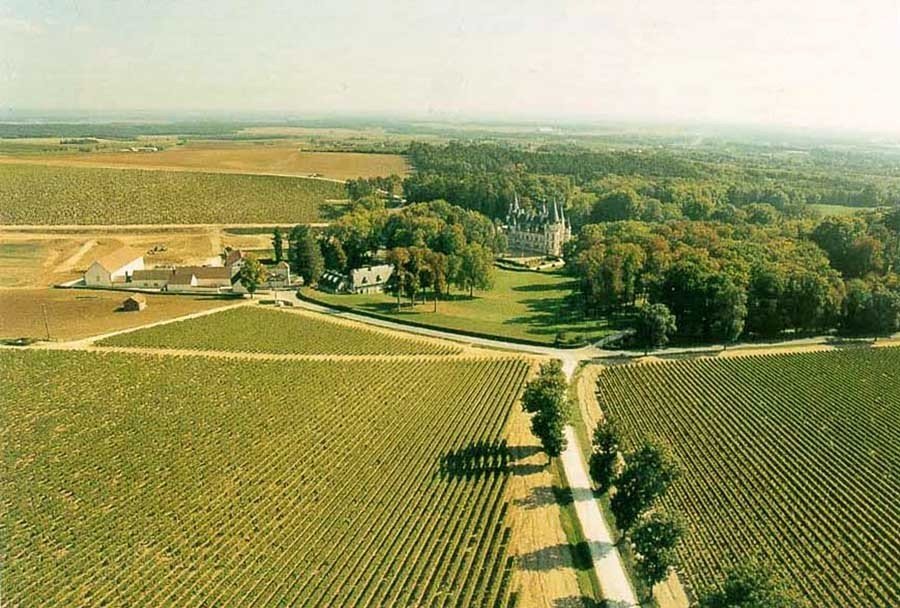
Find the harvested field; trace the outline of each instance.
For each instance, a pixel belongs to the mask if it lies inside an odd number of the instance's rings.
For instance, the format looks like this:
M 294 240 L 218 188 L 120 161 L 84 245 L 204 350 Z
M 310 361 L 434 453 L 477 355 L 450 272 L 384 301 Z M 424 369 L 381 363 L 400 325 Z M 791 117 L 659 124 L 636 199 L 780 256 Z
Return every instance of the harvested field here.
M 168 295 L 147 295 L 148 307 L 140 312 L 120 312 L 119 307 L 128 294 L 105 291 L 62 289 L 1 289 L 0 294 L 0 338 L 12 338 L 27 337 L 45 339 L 46 333 L 43 312 L 45 308 L 52 340 L 73 340 L 148 324 L 234 303 L 234 301 L 209 297 L 176 296 Z
M 189 171 L 292 176 L 307 176 L 314 175 L 332 179 L 343 180 L 361 177 L 387 176 L 392 174 L 405 175 L 410 171 L 404 156 L 392 154 L 383 154 L 301 151 L 298 144 L 286 145 L 282 142 L 274 144 L 250 143 L 217 143 L 194 143 L 184 146 L 173 147 L 154 153 L 114 152 L 82 153 L 30 159 L 26 157 L 0 157 L 0 163 L 30 160 L 47 165 Z

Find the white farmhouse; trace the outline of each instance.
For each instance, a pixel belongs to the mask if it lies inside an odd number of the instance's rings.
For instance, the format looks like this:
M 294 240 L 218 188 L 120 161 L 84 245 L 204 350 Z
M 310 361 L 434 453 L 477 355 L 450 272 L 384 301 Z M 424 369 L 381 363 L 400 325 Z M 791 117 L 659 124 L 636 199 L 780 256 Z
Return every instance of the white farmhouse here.
M 97 287 L 110 287 L 117 283 L 124 283 L 130 280 L 135 271 L 144 269 L 144 261 L 142 253 L 134 249 L 125 247 L 115 251 L 94 261 L 88 268 L 84 274 L 84 282 L 86 286 Z
M 351 269 L 350 273 L 350 292 L 356 294 L 379 293 L 383 292 L 394 270 L 394 266 L 390 264 L 382 264 Z

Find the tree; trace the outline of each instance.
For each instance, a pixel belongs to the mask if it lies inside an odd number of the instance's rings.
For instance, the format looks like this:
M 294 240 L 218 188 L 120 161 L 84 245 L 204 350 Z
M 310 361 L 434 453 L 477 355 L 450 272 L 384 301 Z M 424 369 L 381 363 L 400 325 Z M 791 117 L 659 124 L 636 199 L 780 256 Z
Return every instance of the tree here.
M 288 257 L 292 270 L 304 279 L 304 285 L 314 285 L 324 270 L 324 260 L 318 244 L 309 226 L 297 225 L 291 232 L 289 236 L 289 244 Z
M 320 240 L 320 249 L 322 253 L 325 268 L 344 273 L 348 271 L 348 258 L 339 239 L 333 235 Z
M 713 338 L 726 344 L 732 343 L 738 339 L 742 333 L 747 313 L 747 295 L 745 290 L 737 285 L 727 276 L 723 274 L 717 274 L 710 278 L 707 289 L 709 300 L 709 329 Z
M 729 571 L 721 588 L 709 590 L 701 594 L 699 608 L 794 608 L 801 604 L 798 596 L 779 578 L 767 567 L 755 562 L 747 562 Z
M 658 303 L 656 304 L 642 306 L 638 311 L 635 323 L 636 337 L 639 345 L 644 348 L 646 355 L 650 350 L 664 347 L 668 343 L 670 336 L 677 331 L 676 320 L 666 305 Z
M 767 337 L 773 337 L 783 332 L 787 323 L 787 313 L 784 306 L 785 293 L 787 289 L 787 276 L 784 268 L 774 265 L 757 265 L 752 271 L 748 292 L 747 331 L 757 335 Z
M 831 216 L 824 219 L 814 230 L 811 235 L 812 240 L 827 253 L 832 266 L 843 274 L 853 273 L 852 276 L 860 276 L 855 274 L 859 269 L 859 259 L 851 260 L 851 257 L 859 258 L 860 251 L 854 256 L 851 252 L 856 242 L 865 236 L 865 223 L 859 218 Z
M 238 278 L 241 284 L 250 294 L 252 298 L 259 286 L 266 280 L 267 272 L 263 265 L 251 253 L 245 257 L 238 273 Z
M 841 327 L 844 331 L 853 334 L 869 334 L 882 335 L 892 333 L 900 329 L 900 294 L 892 291 L 879 284 L 871 285 L 862 279 L 855 279 L 847 282 L 847 293 L 844 300 Z
M 680 519 L 673 514 L 665 511 L 656 511 L 644 516 L 636 525 L 631 534 L 631 541 L 636 557 L 637 574 L 649 589 L 652 598 L 652 588 L 655 584 L 664 580 L 668 576 L 670 569 L 676 565 L 675 545 L 680 541 L 684 532 L 684 526 Z
M 401 311 L 401 296 L 408 291 L 408 284 L 411 279 L 408 268 L 410 257 L 410 253 L 408 249 L 404 247 L 396 247 L 388 251 L 387 256 L 387 261 L 395 267 L 387 283 L 388 291 L 397 297 L 397 312 Z
M 645 205 L 639 194 L 630 188 L 622 188 L 602 195 L 594 206 L 591 216 L 593 222 L 605 222 L 641 219 L 645 209 Z
M 490 289 L 493 284 L 493 256 L 490 250 L 478 243 L 470 243 L 462 251 L 457 275 L 454 282 L 462 289 L 468 289 L 470 298 L 473 297 L 474 289 Z
M 538 376 L 527 383 L 522 399 L 522 404 L 525 411 L 534 415 L 532 419 L 532 432 L 541 442 L 544 450 L 551 458 L 559 456 L 566 446 L 566 441 L 564 433 L 569 408 L 566 379 L 559 361 L 552 361 L 541 366 Z
M 607 414 L 595 427 L 592 440 L 592 451 L 589 462 L 589 467 L 591 478 L 597 486 L 598 491 L 605 492 L 610 488 L 616 476 L 619 451 L 621 444 L 621 431 L 617 420 Z
M 626 534 L 644 511 L 650 507 L 656 499 L 664 495 L 673 481 L 679 477 L 680 471 L 674 456 L 662 445 L 653 441 L 645 440 L 640 447 L 625 457 L 625 470 L 618 478 L 615 485 L 615 492 L 611 498 L 610 505 L 619 529 Z
M 439 296 L 446 291 L 448 283 L 449 267 L 448 260 L 448 256 L 442 253 L 430 251 L 427 256 L 427 262 L 429 275 L 434 297 L 434 307 L 433 312 L 437 312 L 437 304 Z
M 283 237 L 280 228 L 276 227 L 273 232 L 272 242 L 274 253 L 274 259 L 277 264 L 284 259 L 283 242 Z

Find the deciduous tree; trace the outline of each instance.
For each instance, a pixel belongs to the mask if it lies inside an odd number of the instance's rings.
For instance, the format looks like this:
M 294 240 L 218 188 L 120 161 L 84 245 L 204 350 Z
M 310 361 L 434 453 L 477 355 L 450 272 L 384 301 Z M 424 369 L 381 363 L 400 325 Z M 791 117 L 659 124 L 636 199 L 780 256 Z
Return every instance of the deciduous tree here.
M 260 285 L 266 280 L 267 272 L 263 265 L 251 254 L 245 255 L 245 257 L 238 273 L 238 278 L 241 284 L 250 294 L 252 298 Z
M 610 415 L 606 415 L 602 420 L 598 422 L 594 430 L 592 440 L 592 451 L 589 462 L 589 468 L 591 477 L 600 492 L 606 492 L 612 484 L 617 474 L 620 447 L 621 443 L 621 431 L 617 420 Z
M 791 589 L 767 567 L 756 562 L 747 562 L 729 571 L 720 589 L 711 589 L 701 595 L 699 604 L 701 608 L 795 608 L 801 604 L 796 593 Z
M 558 361 L 552 361 L 541 366 L 538 376 L 527 383 L 522 399 L 523 410 L 533 414 L 532 423 L 532 431 L 541 442 L 545 452 L 552 458 L 559 456 L 566 446 L 564 431 L 569 409 L 566 378 Z
M 677 563 L 675 547 L 682 537 L 684 532 L 684 527 L 679 517 L 669 512 L 663 511 L 654 511 L 642 517 L 635 526 L 630 536 L 632 545 L 636 556 L 636 570 L 642 581 L 649 590 L 652 597 L 652 587 L 659 582 L 665 580 L 671 570 Z
M 637 343 L 643 348 L 646 354 L 650 350 L 664 347 L 668 342 L 671 335 L 675 333 L 677 329 L 676 320 L 674 316 L 664 304 L 659 303 L 643 306 L 639 309 L 635 322 L 635 328 Z
M 611 498 L 610 505 L 618 527 L 626 535 L 642 513 L 667 491 L 673 481 L 681 474 L 674 456 L 662 444 L 646 439 L 638 448 L 625 457 L 625 469 L 616 481 L 615 492 Z

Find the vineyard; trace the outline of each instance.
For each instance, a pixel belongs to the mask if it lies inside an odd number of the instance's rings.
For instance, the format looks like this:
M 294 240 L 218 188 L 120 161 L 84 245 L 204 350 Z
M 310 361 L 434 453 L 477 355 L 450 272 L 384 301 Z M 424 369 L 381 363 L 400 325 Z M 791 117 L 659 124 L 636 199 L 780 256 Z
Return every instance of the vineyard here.
M 121 169 L 59 167 L 25 164 L 0 164 L 0 224 L 101 224 L 256 223 L 296 223 L 317 221 L 328 215 L 326 200 L 344 198 L 343 184 L 320 180 L 286 177 Z
M 598 398 L 603 410 L 621 418 L 631 439 L 646 434 L 672 445 L 684 471 L 666 501 L 685 516 L 689 528 L 679 554 L 688 582 L 697 588 L 716 583 L 727 566 L 750 556 L 773 562 L 808 600 L 810 606 L 886 608 L 900 606 L 900 510 L 897 503 L 900 487 L 900 348 L 884 348 L 789 355 L 774 355 L 712 360 L 708 359 L 614 367 L 598 375 Z
M 527 371 L 527 363 L 510 359 L 449 359 L 440 363 L 244 361 L 230 365 L 211 358 L 52 351 L 0 352 L 0 403 L 2 407 L 4 546 L 3 596 L 5 605 L 260 606 L 498 606 L 507 602 L 512 565 L 508 555 L 505 450 L 496 448 Z
M 111 337 L 97 343 L 102 346 L 115 346 L 269 353 L 311 355 L 325 354 L 340 355 L 446 355 L 459 353 L 461 348 L 448 343 L 407 338 L 398 334 L 341 324 L 310 313 L 292 313 L 271 309 L 244 306 L 211 315 L 144 329 Z

